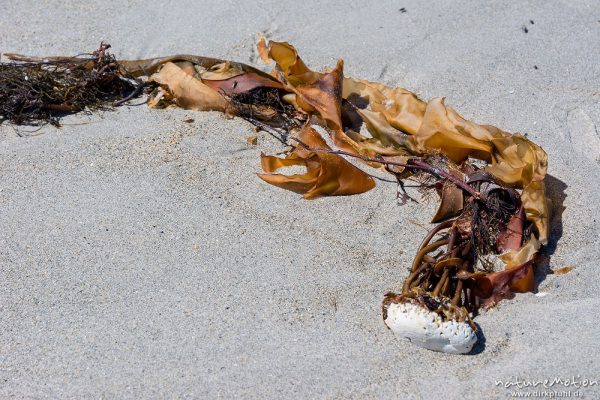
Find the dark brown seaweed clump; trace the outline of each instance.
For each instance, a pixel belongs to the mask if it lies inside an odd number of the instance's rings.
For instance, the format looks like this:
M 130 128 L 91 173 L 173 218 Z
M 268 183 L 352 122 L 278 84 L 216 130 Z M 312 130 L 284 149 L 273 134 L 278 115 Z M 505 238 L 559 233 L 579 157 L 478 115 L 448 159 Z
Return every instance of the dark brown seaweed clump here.
M 88 110 L 110 109 L 120 100 L 137 92 L 138 84 L 121 73 L 118 61 L 106 51 L 111 45 L 102 43 L 99 49 L 91 53 L 70 57 L 59 57 L 42 59 L 25 57 L 14 55 L 6 55 L 13 61 L 0 63 L 0 123 L 6 120 L 18 125 L 41 125 L 49 123 L 58 127 L 61 115 Z

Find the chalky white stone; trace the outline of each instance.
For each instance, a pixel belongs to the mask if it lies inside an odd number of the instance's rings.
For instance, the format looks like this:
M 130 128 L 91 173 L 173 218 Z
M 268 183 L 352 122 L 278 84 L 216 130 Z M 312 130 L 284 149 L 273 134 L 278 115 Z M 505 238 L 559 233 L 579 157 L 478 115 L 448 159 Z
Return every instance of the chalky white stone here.
M 477 339 L 476 334 L 468 323 L 451 320 L 445 321 L 436 313 L 412 303 L 392 303 L 387 306 L 387 316 L 384 323 L 399 337 L 406 339 L 415 345 L 435 351 L 454 354 L 464 354 L 470 352 Z

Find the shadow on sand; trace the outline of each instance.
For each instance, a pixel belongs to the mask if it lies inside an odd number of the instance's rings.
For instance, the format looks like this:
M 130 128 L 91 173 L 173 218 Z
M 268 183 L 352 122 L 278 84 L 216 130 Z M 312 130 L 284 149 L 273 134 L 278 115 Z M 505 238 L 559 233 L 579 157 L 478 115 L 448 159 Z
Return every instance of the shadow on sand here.
M 552 274 L 550 267 L 551 258 L 555 251 L 563 232 L 562 215 L 565 209 L 564 204 L 566 197 L 565 191 L 568 186 L 566 183 L 551 175 L 547 175 L 545 179 L 546 189 L 546 194 L 548 201 L 550 211 L 549 232 L 548 244 L 541 249 L 536 261 L 535 278 L 536 291 L 540 283 L 544 281 L 548 274 Z

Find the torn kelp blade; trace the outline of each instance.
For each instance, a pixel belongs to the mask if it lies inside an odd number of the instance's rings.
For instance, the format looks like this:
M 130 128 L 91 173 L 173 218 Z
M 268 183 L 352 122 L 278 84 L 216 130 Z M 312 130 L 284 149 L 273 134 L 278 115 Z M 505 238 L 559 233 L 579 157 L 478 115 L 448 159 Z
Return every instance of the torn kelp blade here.
M 420 305 L 407 302 L 391 302 L 383 305 L 384 322 L 396 336 L 407 340 L 416 345 L 430 350 L 453 354 L 464 354 L 470 352 L 477 339 L 477 335 L 468 322 L 462 322 L 455 320 L 448 320 L 444 321 L 440 315 Z

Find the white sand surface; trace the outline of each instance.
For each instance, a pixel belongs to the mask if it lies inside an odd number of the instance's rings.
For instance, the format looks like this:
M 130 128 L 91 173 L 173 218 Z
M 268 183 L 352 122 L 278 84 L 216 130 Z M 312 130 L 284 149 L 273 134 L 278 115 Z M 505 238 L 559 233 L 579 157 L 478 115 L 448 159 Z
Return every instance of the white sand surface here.
M 46 127 L 29 137 L 20 137 L 10 125 L 0 125 L 0 399 L 104 398 L 111 399 L 171 398 L 478 399 L 508 398 L 514 390 L 496 383 L 561 378 L 600 379 L 600 127 L 600 3 L 596 0 L 499 2 L 459 1 L 261 1 L 15 1 L 0 1 L 0 50 L 36 55 L 68 55 L 94 50 L 102 39 L 110 42 L 117 57 L 132 58 L 189 53 L 256 63 L 256 33 L 293 43 L 311 67 L 333 66 L 337 58 L 345 58 L 346 74 L 408 88 L 425 98 L 441 96 L 467 118 L 527 134 L 549 153 L 548 194 L 554 205 L 552 236 L 538 273 L 539 295 L 523 294 L 476 318 L 484 336 L 473 355 L 457 356 L 430 352 L 396 339 L 384 326 L 379 306 L 385 292 L 399 289 L 436 204 L 396 205 L 394 184 L 382 184 L 364 195 L 308 201 L 258 180 L 260 151 L 278 151 L 279 144 L 262 132 L 255 147 L 245 142 L 253 127 L 239 119 L 227 119 L 218 113 L 124 107 L 116 111 L 66 118 L 61 129 Z M 580 390 L 586 398 L 600 398 L 600 386 L 581 388 L 556 385 L 547 390 Z M 548 270 L 572 265 L 569 275 L 551 275 Z

